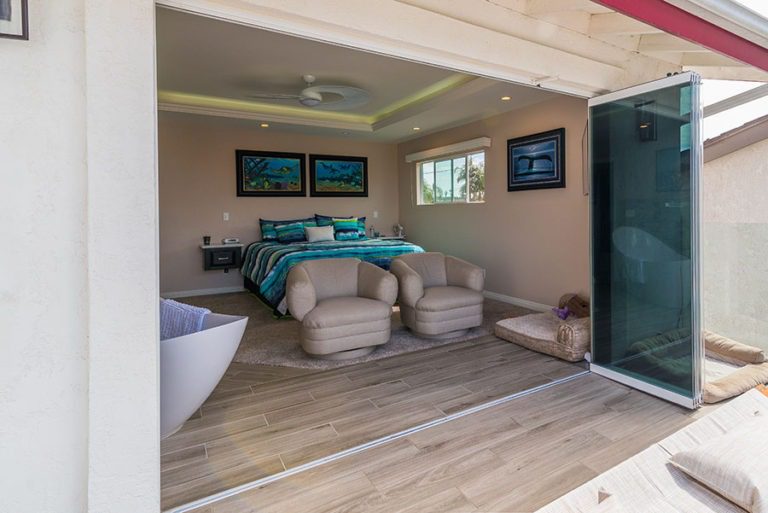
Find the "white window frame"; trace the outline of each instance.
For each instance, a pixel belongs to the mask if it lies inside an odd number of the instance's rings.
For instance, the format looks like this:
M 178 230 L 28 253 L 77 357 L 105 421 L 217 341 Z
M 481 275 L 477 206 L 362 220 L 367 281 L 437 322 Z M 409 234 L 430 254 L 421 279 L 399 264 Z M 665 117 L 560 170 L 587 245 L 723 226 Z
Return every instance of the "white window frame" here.
M 470 156 L 481 154 L 483 155 L 483 175 L 485 175 L 485 165 L 487 154 L 486 149 L 478 149 L 471 151 L 465 151 L 453 154 L 430 158 L 416 162 L 416 183 L 417 187 L 416 196 L 416 202 L 417 206 L 452 205 L 464 205 L 481 204 L 486 203 L 484 199 L 480 201 L 470 201 L 469 196 L 470 192 L 469 187 L 469 172 L 467 175 L 467 180 L 466 195 L 464 201 L 458 201 L 454 200 L 453 190 L 454 180 L 454 160 L 463 157 L 465 160 L 465 166 L 468 166 Z M 437 163 L 450 160 L 451 164 L 451 181 L 452 185 L 451 192 L 451 201 L 441 202 L 425 203 L 423 199 L 423 178 L 422 167 L 424 164 L 433 163 L 433 177 L 435 172 L 434 167 Z M 433 179 L 436 184 L 436 178 Z

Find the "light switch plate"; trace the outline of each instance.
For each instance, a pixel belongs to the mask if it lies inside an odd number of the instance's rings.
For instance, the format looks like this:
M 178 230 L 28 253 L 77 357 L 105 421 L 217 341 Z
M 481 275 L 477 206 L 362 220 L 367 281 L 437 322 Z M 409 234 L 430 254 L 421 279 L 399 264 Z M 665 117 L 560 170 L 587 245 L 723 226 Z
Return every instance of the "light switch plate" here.
M 229 212 L 224 212 L 223 215 L 223 220 L 225 221 L 229 221 L 230 217 L 230 216 Z

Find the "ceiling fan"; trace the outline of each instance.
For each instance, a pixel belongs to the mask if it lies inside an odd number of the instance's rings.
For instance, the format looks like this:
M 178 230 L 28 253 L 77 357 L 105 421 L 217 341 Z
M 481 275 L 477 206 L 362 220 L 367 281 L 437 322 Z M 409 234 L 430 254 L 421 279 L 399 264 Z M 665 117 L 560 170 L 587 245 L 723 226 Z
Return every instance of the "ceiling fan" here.
M 315 75 L 302 75 L 303 79 L 306 84 L 305 88 L 297 94 L 269 93 L 252 93 L 247 96 L 251 98 L 273 100 L 296 100 L 304 106 L 324 110 L 346 110 L 361 106 L 368 103 L 370 97 L 368 92 L 359 88 L 340 85 L 313 85 L 316 79 Z

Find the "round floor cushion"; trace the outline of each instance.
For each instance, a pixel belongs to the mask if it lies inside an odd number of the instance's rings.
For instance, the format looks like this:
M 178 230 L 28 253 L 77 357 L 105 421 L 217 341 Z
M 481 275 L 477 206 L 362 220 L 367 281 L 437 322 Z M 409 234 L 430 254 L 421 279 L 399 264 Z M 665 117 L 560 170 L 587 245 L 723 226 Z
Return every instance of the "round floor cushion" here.
M 588 317 L 576 318 L 564 321 L 551 312 L 545 312 L 501 320 L 496 323 L 494 330 L 495 336 L 522 346 L 528 349 L 553 356 L 568 361 L 574 362 L 583 360 L 585 354 L 590 348 L 590 322 Z

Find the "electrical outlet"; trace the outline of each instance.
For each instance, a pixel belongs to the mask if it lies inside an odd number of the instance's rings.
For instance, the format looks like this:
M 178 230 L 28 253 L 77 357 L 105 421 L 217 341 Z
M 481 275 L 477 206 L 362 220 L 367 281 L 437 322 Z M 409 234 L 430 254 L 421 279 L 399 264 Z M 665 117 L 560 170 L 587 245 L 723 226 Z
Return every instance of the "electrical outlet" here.
M 223 221 L 229 221 L 230 217 L 230 216 L 229 212 L 224 212 L 223 215 Z
M 373 218 L 377 218 L 379 217 L 379 213 L 378 211 L 374 211 L 373 214 Z

